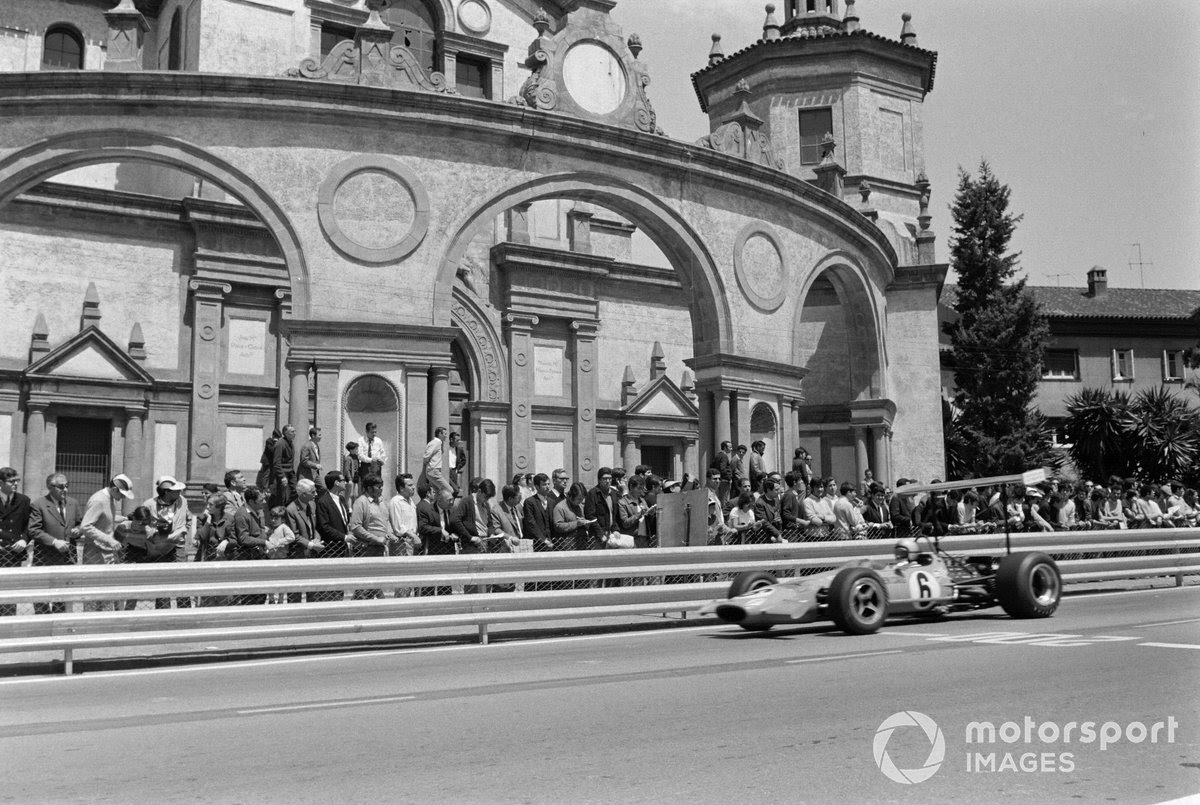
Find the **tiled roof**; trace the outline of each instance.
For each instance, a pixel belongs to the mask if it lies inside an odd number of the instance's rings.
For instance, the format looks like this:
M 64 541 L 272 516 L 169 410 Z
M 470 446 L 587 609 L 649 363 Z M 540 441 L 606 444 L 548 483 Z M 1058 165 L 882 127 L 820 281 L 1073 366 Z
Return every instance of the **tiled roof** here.
M 926 92 L 932 91 L 936 72 L 937 52 L 910 45 L 906 45 L 894 39 L 860 28 L 852 32 L 842 31 L 829 31 L 817 34 L 809 33 L 802 35 L 794 34 L 771 40 L 761 39 L 725 57 L 716 63 L 708 65 L 692 74 L 692 83 L 703 112 L 708 112 L 707 103 L 697 83 L 697 77 L 747 53 L 762 47 L 776 47 L 794 43 L 798 41 L 811 41 L 850 37 L 858 37 L 870 39 L 909 49 L 923 54 L 931 58 L 928 83 Z
M 1060 318 L 1178 319 L 1183 320 L 1200 317 L 1200 290 L 1148 288 L 1144 289 L 1110 288 L 1100 296 L 1089 296 L 1086 289 L 1077 287 L 1031 286 L 1026 286 L 1034 295 L 1048 316 Z M 957 286 L 947 284 L 944 289 L 940 303 L 953 308 L 957 295 Z

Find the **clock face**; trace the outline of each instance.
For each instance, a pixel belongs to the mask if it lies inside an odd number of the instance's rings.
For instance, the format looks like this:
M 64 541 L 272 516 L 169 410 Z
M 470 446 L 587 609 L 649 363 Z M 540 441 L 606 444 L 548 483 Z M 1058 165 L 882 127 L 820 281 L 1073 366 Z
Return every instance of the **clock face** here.
M 568 52 L 563 63 L 563 78 L 567 90 L 579 106 L 589 112 L 599 115 L 608 114 L 616 110 L 624 99 L 627 91 L 627 77 L 622 62 L 611 50 L 594 41 L 583 41 L 574 45 Z

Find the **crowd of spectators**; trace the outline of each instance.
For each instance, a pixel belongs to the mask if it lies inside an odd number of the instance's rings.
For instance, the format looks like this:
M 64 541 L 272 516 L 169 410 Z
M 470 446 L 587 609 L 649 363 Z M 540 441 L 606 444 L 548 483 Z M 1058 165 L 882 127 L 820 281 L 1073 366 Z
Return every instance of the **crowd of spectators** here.
M 68 477 L 57 471 L 46 477 L 44 494 L 32 500 L 19 491 L 19 472 L 0 467 L 0 566 L 234 561 L 314 559 L 657 547 L 661 496 L 701 488 L 701 479 L 664 480 L 640 465 L 628 476 L 623 468 L 600 468 L 591 486 L 558 467 L 551 473 L 518 474 L 499 489 L 491 478 L 465 478 L 466 447 L 456 436 L 439 427 L 425 449 L 418 473 L 399 472 L 389 498 L 381 473 L 387 448 L 369 423 L 362 444 L 348 443 L 336 470 L 323 471 L 319 428 L 310 428 L 308 440 L 298 452 L 291 425 L 274 434 L 264 447 L 262 467 L 252 486 L 237 469 L 226 472 L 220 485 L 205 483 L 203 503 L 193 515 L 184 497 L 185 485 L 169 475 L 156 478 L 152 494 L 125 515 L 121 507 L 136 498 L 132 480 L 120 473 L 84 501 L 70 495 Z M 709 545 L 885 538 L 922 533 L 933 536 L 1003 530 L 1021 531 L 1195 526 L 1200 516 L 1196 490 L 1173 484 L 1154 485 L 1113 477 L 1104 484 L 1051 480 L 1034 487 L 983 488 L 905 494 L 918 481 L 901 477 L 893 491 L 867 474 L 859 483 L 812 476 L 810 455 L 799 447 L 789 473 L 767 471 L 763 460 L 764 444 L 758 441 L 749 448 L 724 443 L 705 475 Z M 266 595 L 225 598 L 176 599 L 175 606 L 266 602 Z M 341 599 L 341 593 L 309 592 L 277 597 L 280 603 Z M 62 604 L 36 604 L 35 613 L 62 611 Z M 358 590 L 355 597 L 379 597 L 379 590 Z M 449 589 L 433 588 L 415 593 L 445 594 Z M 15 614 L 14 605 L 3 605 L 0 615 Z M 156 607 L 171 607 L 170 599 L 158 599 Z

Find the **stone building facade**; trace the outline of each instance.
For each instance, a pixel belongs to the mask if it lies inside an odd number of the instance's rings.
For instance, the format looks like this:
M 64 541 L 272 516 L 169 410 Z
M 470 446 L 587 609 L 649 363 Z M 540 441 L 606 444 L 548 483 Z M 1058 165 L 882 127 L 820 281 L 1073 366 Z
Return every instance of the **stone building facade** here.
M 326 467 L 369 419 L 390 446 L 386 476 L 416 467 L 433 426 L 447 423 L 467 438 L 471 473 L 496 478 L 561 466 L 589 482 L 599 466 L 644 463 L 669 476 L 700 472 L 721 440 L 769 442 L 768 465 L 787 467 L 797 444 L 814 453 L 818 470 L 842 478 L 942 472 L 936 308 L 946 268 L 935 261 L 924 169 L 920 106 L 932 87 L 936 55 L 919 47 L 907 18 L 898 41 L 862 30 L 852 2 L 791 3 L 767 17 L 761 41 L 726 57 L 717 41 L 692 79 L 713 131 L 697 143 L 675 141 L 658 128 L 642 41 L 616 27 L 605 0 L 0 0 L 0 299 L 0 458 L 34 480 L 58 465 L 85 485 L 123 470 L 145 491 L 156 474 L 217 483 L 227 467 L 255 471 L 265 435 L 285 423 L 322 426 Z

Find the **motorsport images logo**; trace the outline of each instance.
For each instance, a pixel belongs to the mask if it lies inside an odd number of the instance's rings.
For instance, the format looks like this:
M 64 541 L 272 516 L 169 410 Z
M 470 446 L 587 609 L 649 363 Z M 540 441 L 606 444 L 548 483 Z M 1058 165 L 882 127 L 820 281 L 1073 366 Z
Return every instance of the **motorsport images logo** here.
M 890 716 L 881 723 L 875 734 L 873 744 L 873 753 L 876 764 L 882 773 L 892 781 L 906 785 L 920 783 L 930 778 L 939 770 L 945 757 L 946 747 L 944 734 L 935 721 L 925 714 L 915 711 L 901 711 Z M 922 766 L 910 769 L 899 769 L 887 751 L 888 744 L 894 732 L 902 727 L 915 727 L 921 729 L 930 745 L 929 753 Z

